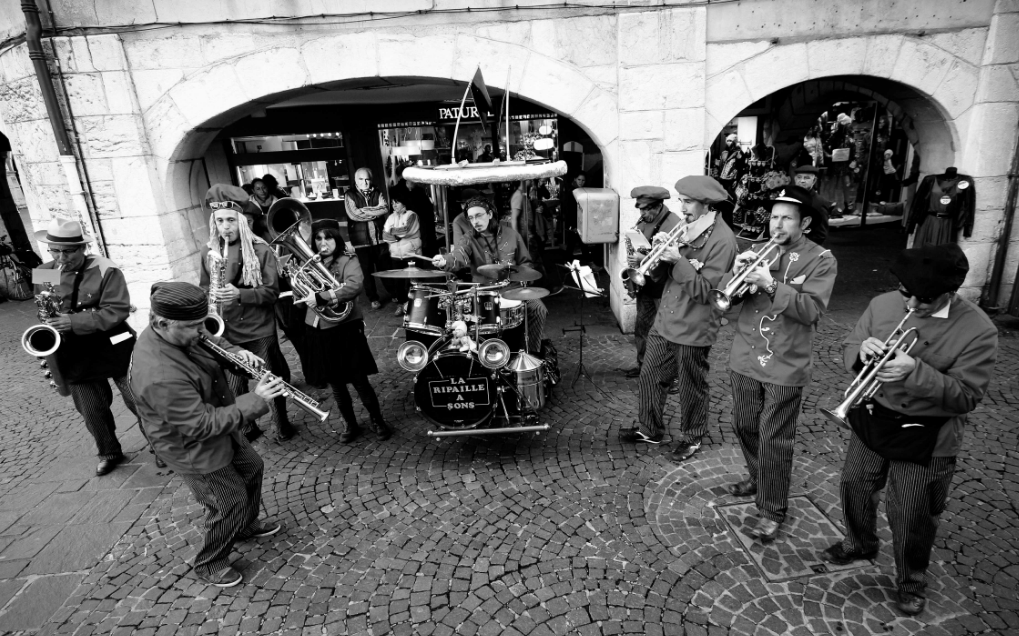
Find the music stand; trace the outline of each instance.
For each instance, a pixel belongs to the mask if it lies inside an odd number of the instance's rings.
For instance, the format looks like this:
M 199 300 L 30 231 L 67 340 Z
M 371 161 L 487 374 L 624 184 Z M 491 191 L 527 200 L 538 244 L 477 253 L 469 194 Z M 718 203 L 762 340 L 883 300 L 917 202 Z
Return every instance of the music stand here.
M 576 260 L 573 263 L 562 264 L 558 265 L 570 272 L 575 285 L 571 285 L 564 281 L 564 288 L 579 292 L 581 297 L 580 306 L 580 319 L 579 324 L 575 319 L 573 327 L 567 327 L 562 329 L 564 335 L 571 332 L 579 332 L 579 355 L 577 367 L 571 386 L 572 389 L 582 374 L 594 386 L 596 390 L 607 396 L 603 389 L 596 384 L 585 366 L 583 357 L 586 328 L 584 321 L 584 305 L 585 299 L 589 294 L 593 297 L 604 297 L 605 293 L 596 286 L 592 290 L 585 282 L 580 272 L 580 265 Z

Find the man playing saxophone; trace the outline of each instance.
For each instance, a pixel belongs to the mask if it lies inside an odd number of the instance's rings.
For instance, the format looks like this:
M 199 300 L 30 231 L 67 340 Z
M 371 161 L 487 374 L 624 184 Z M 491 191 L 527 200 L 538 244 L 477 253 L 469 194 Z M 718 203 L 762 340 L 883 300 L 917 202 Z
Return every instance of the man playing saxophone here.
M 106 475 L 125 459 L 115 431 L 115 421 L 111 409 L 113 394 L 108 380 L 113 379 L 128 409 L 137 417 L 134 398 L 126 376 L 130 357 L 135 342 L 134 333 L 126 322 L 130 309 L 130 300 L 125 277 L 115 263 L 103 256 L 86 254 L 86 246 L 92 239 L 84 235 L 80 223 L 53 218 L 46 231 L 36 232 L 36 239 L 48 245 L 53 261 L 41 265 L 39 269 L 60 269 L 60 283 L 54 287 L 61 300 L 60 312 L 45 322 L 61 334 L 61 344 L 52 357 L 74 402 L 96 444 L 100 461 L 96 470 L 97 477 Z
M 667 189 L 656 186 L 640 186 L 632 189 L 630 196 L 635 199 L 635 208 L 640 212 L 640 218 L 634 229 L 642 233 L 649 243 L 660 232 L 669 233 L 680 221 L 679 217 L 664 204 L 664 200 L 671 197 Z M 634 328 L 634 340 L 637 356 L 637 366 L 625 372 L 626 378 L 639 378 L 646 350 L 646 339 L 655 319 L 666 281 L 666 276 L 647 277 L 647 283 L 635 290 L 636 316 Z M 627 262 L 628 268 L 638 268 L 645 255 L 628 246 Z
M 661 260 L 672 265 L 658 272 L 667 278 L 654 323 L 647 336 L 646 352 L 639 379 L 639 427 L 621 432 L 620 439 L 625 442 L 660 444 L 664 437 L 663 413 L 668 390 L 677 374 L 682 415 L 681 432 L 671 456 L 674 461 L 684 461 L 696 452 L 706 431 L 709 390 L 707 381 L 709 352 L 717 337 L 722 313 L 710 303 L 709 293 L 730 266 L 737 251 L 736 239 L 722 218 L 710 205 L 728 199 L 722 184 L 707 176 L 687 176 L 676 182 L 681 214 L 686 224 L 679 234 L 678 242 L 664 251 Z
M 218 253 L 226 258 L 225 278 L 222 289 L 211 289 L 212 300 L 219 304 L 221 317 L 225 323 L 224 339 L 251 352 L 266 362 L 273 374 L 285 378 L 288 374 L 282 368 L 273 307 L 279 294 L 276 259 L 268 245 L 261 239 L 253 235 L 237 203 L 232 201 L 209 202 L 212 211 L 209 218 L 210 234 L 209 242 L 201 250 L 201 287 L 209 291 L 214 257 L 210 257 L 210 252 Z M 283 441 L 291 439 L 297 432 L 288 420 L 286 400 L 278 396 L 270 406 L 278 440 Z M 248 381 L 243 375 L 230 374 L 231 388 L 236 395 L 247 393 Z M 246 423 L 245 434 L 249 440 L 257 439 L 263 432 L 253 420 Z
M 737 299 L 743 302 L 729 359 L 733 405 L 733 423 L 750 475 L 728 489 L 735 496 L 756 496 L 758 514 L 746 531 L 749 536 L 766 541 L 773 540 L 785 519 L 792 468 L 795 431 L 804 387 L 809 384 L 812 370 L 812 345 L 816 326 L 828 304 L 837 272 L 837 263 L 831 253 L 808 239 L 804 232 L 820 212 L 813 208 L 813 194 L 794 185 L 783 189 L 771 208 L 770 226 L 772 241 L 758 251 L 748 250 L 737 257 L 734 272 L 725 276 L 722 284 L 743 275 L 750 289 Z
M 917 341 L 908 354 L 900 350 L 876 371 L 877 392 L 870 401 L 848 412 L 852 431 L 839 487 L 847 537 L 821 553 L 822 560 L 839 565 L 875 557 L 878 550 L 877 505 L 880 491 L 886 487 L 886 512 L 892 534 L 898 596 L 895 608 L 908 615 L 918 615 L 925 607 L 926 573 L 941 514 L 945 506 L 969 411 L 974 410 L 987 390 L 997 354 L 997 330 L 982 310 L 956 294 L 966 277 L 970 265 L 957 243 L 902 250 L 890 269 L 900 282 L 899 289 L 875 297 L 843 344 L 846 370 L 857 374 L 870 359 L 884 357 L 889 345 L 884 344 L 897 325 L 903 330 L 916 329 Z

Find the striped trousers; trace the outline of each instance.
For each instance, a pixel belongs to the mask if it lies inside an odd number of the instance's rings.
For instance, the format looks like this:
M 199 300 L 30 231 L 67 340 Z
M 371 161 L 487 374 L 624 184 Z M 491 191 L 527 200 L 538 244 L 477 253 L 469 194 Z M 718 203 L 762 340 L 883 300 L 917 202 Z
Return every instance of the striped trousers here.
M 784 521 L 787 510 L 793 460 L 795 431 L 804 387 L 789 387 L 760 382 L 731 370 L 730 375 L 734 406 L 733 426 L 746 462 L 750 478 L 758 487 L 756 503 L 760 516 L 780 523 Z
M 252 341 L 234 344 L 239 347 L 247 350 L 259 357 L 266 362 L 270 371 L 277 376 L 284 377 L 284 372 L 279 365 L 279 361 L 283 357 L 276 334 Z M 277 434 L 286 429 L 290 426 L 287 414 L 287 407 L 286 398 L 278 397 L 269 403 L 271 415 L 276 427 Z M 229 373 L 227 375 L 229 385 L 235 396 L 239 396 L 248 392 L 249 379 L 245 376 Z M 247 433 L 257 424 L 255 420 L 243 423 L 242 432 Z
M 847 534 L 842 546 L 849 551 L 871 552 L 878 550 L 879 542 L 876 530 L 879 492 L 887 486 L 886 511 L 893 538 L 893 549 L 897 575 L 896 583 L 900 591 L 923 597 L 926 586 L 926 572 L 942 512 L 946 506 L 948 492 L 955 469 L 955 457 L 934 457 L 927 466 L 908 462 L 887 460 L 868 448 L 854 433 L 851 437 L 841 477 L 840 492 Z
M 665 432 L 663 416 L 669 388 L 678 376 L 681 423 L 680 441 L 698 443 L 706 432 L 709 400 L 709 386 L 707 380 L 710 346 L 698 347 L 673 343 L 667 340 L 652 326 L 648 334 L 644 363 L 641 367 L 638 389 L 639 393 L 639 431 L 652 437 Z
M 83 416 L 87 429 L 94 439 L 97 447 L 98 455 L 101 459 L 115 459 L 122 456 L 122 448 L 117 437 L 114 417 L 111 411 L 113 400 L 113 393 L 108 380 L 104 379 L 95 381 L 68 385 L 76 410 Z M 129 411 L 137 417 L 134 397 L 127 376 L 112 378 Z
M 643 294 L 638 294 L 636 298 L 636 316 L 634 328 L 634 339 L 637 355 L 637 363 L 638 367 L 642 366 L 645 357 L 647 336 L 654 324 L 657 313 L 660 300 Z
M 526 303 L 528 338 L 528 348 L 531 354 L 536 354 L 541 351 L 541 341 L 544 337 L 544 326 L 547 318 L 548 312 L 547 308 L 541 300 L 528 300 Z
M 206 514 L 203 525 L 203 542 L 193 562 L 193 568 L 200 576 L 208 576 L 221 572 L 230 565 L 228 559 L 236 539 L 248 528 L 257 523 L 261 502 L 261 493 L 264 463 L 262 459 L 246 440 L 238 442 L 234 440 L 234 456 L 230 465 L 209 474 L 180 474 L 182 481 L 188 486 L 197 502 L 203 506 Z

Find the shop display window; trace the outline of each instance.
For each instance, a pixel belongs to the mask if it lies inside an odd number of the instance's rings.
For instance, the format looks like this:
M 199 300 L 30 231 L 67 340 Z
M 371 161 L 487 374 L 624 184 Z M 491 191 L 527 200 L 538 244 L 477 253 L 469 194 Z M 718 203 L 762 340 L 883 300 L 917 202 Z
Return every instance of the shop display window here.
M 274 175 L 287 194 L 306 201 L 340 199 L 350 186 L 350 179 L 347 168 L 346 151 L 342 135 L 339 131 L 307 134 L 240 137 L 232 138 L 233 158 L 239 183 L 248 184 L 254 179 L 269 174 Z

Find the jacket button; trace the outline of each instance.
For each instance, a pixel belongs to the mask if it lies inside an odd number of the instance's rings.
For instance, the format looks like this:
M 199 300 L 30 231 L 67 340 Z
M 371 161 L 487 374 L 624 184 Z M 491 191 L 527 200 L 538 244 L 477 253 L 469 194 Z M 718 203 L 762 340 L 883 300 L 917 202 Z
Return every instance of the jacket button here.
M 753 345 L 750 346 L 752 347 L 750 348 L 755 349 L 755 346 Z

